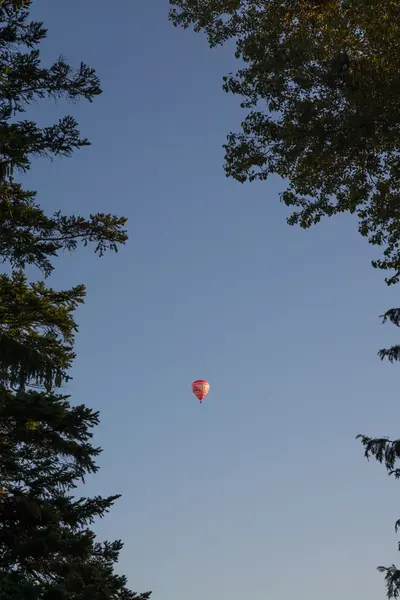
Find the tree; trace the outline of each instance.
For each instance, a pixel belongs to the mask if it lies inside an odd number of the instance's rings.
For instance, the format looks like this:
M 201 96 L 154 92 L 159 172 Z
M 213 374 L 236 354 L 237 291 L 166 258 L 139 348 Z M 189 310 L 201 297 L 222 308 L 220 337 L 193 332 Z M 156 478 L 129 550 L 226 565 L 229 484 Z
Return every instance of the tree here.
M 35 201 L 36 193 L 23 188 L 14 178 L 15 173 L 29 171 L 34 156 L 71 155 L 74 150 L 90 145 L 88 140 L 80 137 L 77 123 L 71 115 L 60 119 L 58 123 L 42 128 L 29 120 L 16 121 L 17 115 L 25 112 L 30 103 L 45 97 L 66 98 L 75 102 L 84 97 L 90 102 L 101 93 L 100 83 L 95 71 L 83 63 L 75 72 L 61 57 L 48 68 L 42 68 L 38 46 L 48 33 L 41 22 L 28 22 L 30 0 L 18 2 L 3 2 L 0 6 L 0 258 L 18 271 L 29 265 L 37 266 L 47 278 L 53 270 L 52 260 L 62 250 L 75 250 L 80 241 L 84 244 L 95 243 L 95 251 L 101 256 L 108 249 L 115 250 L 127 241 L 126 218 L 100 213 L 85 217 L 73 215 L 67 217 L 59 211 L 48 217 Z M 19 370 L 19 377 L 24 376 L 20 368 L 28 354 L 32 366 L 35 355 L 41 365 L 41 379 L 47 369 L 46 386 L 50 386 L 54 376 L 59 381 L 74 356 L 70 351 L 64 357 L 65 364 L 52 364 L 48 355 L 44 366 L 38 344 L 46 343 L 45 337 L 40 338 L 25 331 L 23 338 L 15 337 L 8 322 L 3 320 L 0 332 L 2 344 L 0 363 L 4 368 L 5 357 L 12 361 L 10 368 L 14 375 Z M 25 283 L 18 276 L 8 283 L 2 279 L 4 290 L 3 308 L 7 313 L 9 294 L 15 310 L 18 314 L 18 285 Z M 64 297 L 40 284 L 32 289 L 32 297 L 28 302 L 37 302 L 40 295 L 43 301 L 56 303 Z M 81 287 L 70 291 L 71 302 L 83 296 L 85 290 Z M 53 334 L 48 330 L 47 335 L 51 338 Z M 17 358 L 18 350 L 23 354 Z
M 16 171 L 27 172 L 31 166 L 31 159 L 37 156 L 50 157 L 59 155 L 70 156 L 73 151 L 90 145 L 88 140 L 80 137 L 76 120 L 71 115 L 60 119 L 58 123 L 42 128 L 29 120 L 15 121 L 16 115 L 25 111 L 29 104 L 44 97 L 65 98 L 74 101 L 84 98 L 90 102 L 101 93 L 100 83 L 94 70 L 82 63 L 76 72 L 61 58 L 47 69 L 41 66 L 40 53 L 36 46 L 47 36 L 42 23 L 28 21 L 28 9 L 31 3 L 25 0 L 24 7 L 16 10 L 9 4 L 0 8 L 0 101 L 0 256 L 17 268 L 22 268 L 29 264 L 37 265 L 47 277 L 52 269 L 51 260 L 61 249 L 74 250 L 79 242 L 96 242 L 96 252 L 102 255 L 108 248 L 117 251 L 118 245 L 126 242 L 127 236 L 125 228 L 126 218 L 100 213 L 85 218 L 81 216 L 66 216 L 58 212 L 48 217 L 35 201 L 36 192 L 24 190 L 13 178 Z M 28 47 L 28 52 L 21 52 L 20 47 Z
M 390 285 L 400 281 L 400 75 L 398 67 L 400 60 L 400 3 L 396 0 L 256 0 L 170 0 L 170 18 L 175 26 L 193 27 L 196 32 L 204 31 L 212 48 L 232 40 L 236 43 L 236 57 L 240 62 L 239 70 L 224 77 L 224 90 L 242 98 L 241 107 L 247 111 L 239 133 L 229 133 L 225 147 L 225 173 L 240 182 L 265 180 L 273 173 L 290 181 L 281 197 L 285 205 L 296 208 L 287 221 L 308 229 L 324 217 L 346 212 L 357 215 L 360 232 L 370 243 L 383 249 L 382 256 L 372 262 L 373 267 L 389 272 L 385 282 Z M 400 440 L 359 436 L 364 446 L 366 457 L 373 456 L 398 478 L 400 472 L 393 467 L 400 454 Z M 385 570 L 388 596 L 394 598 L 400 596 L 400 571 L 393 566 Z M 400 345 L 379 351 L 380 359 L 400 360 Z M 382 319 L 400 326 L 400 309 L 390 309 Z
M 384 247 L 383 258 L 375 261 L 373 266 L 394 271 L 387 283 L 397 282 L 400 274 L 400 245 L 399 204 L 400 160 L 397 152 L 400 142 L 399 115 L 400 4 L 394 0 L 371 1 L 365 0 L 192 0 L 169 0 L 172 6 L 170 17 L 176 26 L 193 27 L 197 31 L 204 30 L 212 47 L 236 39 L 236 57 L 244 65 L 224 78 L 224 91 L 242 96 L 242 107 L 247 110 L 240 133 L 230 133 L 226 145 L 225 173 L 241 182 L 266 179 L 274 173 L 290 180 L 282 199 L 287 205 L 299 209 L 289 217 L 289 224 L 298 223 L 306 229 L 324 217 L 347 211 L 358 215 L 359 230 L 372 244 Z
M 126 241 L 125 218 L 102 214 L 92 215 L 88 218 L 55 214 L 48 217 L 35 201 L 35 194 L 14 181 L 14 172 L 29 170 L 32 156 L 68 155 L 90 142 L 81 138 L 75 120 L 68 116 L 55 125 L 40 129 L 35 123 L 15 119 L 32 101 L 48 96 L 93 100 L 101 91 L 95 71 L 82 63 L 76 73 L 61 58 L 49 68 L 42 68 L 37 44 L 47 35 L 42 23 L 28 22 L 30 1 L 0 2 L 0 256 L 14 267 L 13 275 L 0 275 L 0 596 L 2 600 L 93 600 L 148 600 L 150 593 L 138 595 L 126 588 L 126 577 L 115 574 L 114 567 L 123 544 L 119 541 L 98 543 L 90 527 L 96 517 L 102 517 L 119 497 L 74 498 L 73 491 L 86 474 L 97 472 L 95 460 L 101 451 L 90 443 L 93 428 L 98 422 L 98 413 L 84 406 L 71 406 L 66 395 L 55 392 L 69 377 L 69 370 L 75 357 L 73 347 L 77 326 L 72 313 L 85 296 L 84 286 L 80 285 L 65 291 L 55 291 L 42 282 L 29 284 L 22 270 L 28 264 L 37 266 L 47 278 L 53 269 L 52 259 L 63 249 L 74 250 L 80 241 L 86 245 L 91 241 L 100 255 Z
M 29 600 L 148 600 L 150 593 L 137 595 L 126 588 L 126 577 L 113 573 L 122 545 L 121 541 L 98 543 L 89 527 L 97 517 L 102 517 L 112 506 L 118 495 L 102 498 L 76 498 L 71 494 L 80 478 L 83 482 L 86 474 L 98 471 L 94 459 L 101 451 L 90 444 L 91 428 L 98 424 L 98 413 L 82 405 L 71 407 L 66 396 L 30 390 L 13 392 L 2 386 L 0 390 L 0 476 L 2 491 L 0 506 L 0 596 L 5 600 L 20 598 Z
M 50 392 L 54 382 L 59 387 L 68 378 L 67 371 L 75 357 L 73 350 L 73 334 L 77 327 L 70 313 L 83 299 L 85 291 L 83 285 L 64 292 L 55 292 L 41 282 L 29 285 L 22 271 L 14 273 L 11 278 L 6 275 L 0 276 L 0 383 L 21 389 L 33 384 L 42 385 Z

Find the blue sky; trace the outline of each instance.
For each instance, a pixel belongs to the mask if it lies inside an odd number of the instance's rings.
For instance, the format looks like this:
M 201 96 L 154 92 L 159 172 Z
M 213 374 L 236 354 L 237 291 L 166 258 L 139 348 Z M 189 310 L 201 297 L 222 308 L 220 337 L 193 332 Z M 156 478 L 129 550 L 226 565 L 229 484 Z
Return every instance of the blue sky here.
M 271 599 L 334 600 L 338 597 L 371 600 L 384 596 L 384 586 L 375 566 L 396 561 L 396 538 L 392 525 L 398 517 L 399 485 L 374 463 L 367 464 L 355 436 L 358 432 L 396 436 L 399 407 L 399 373 L 397 367 L 380 363 L 375 354 L 380 347 L 398 341 L 396 329 L 381 325 L 377 315 L 398 304 L 398 288 L 388 289 L 368 263 L 375 254 L 358 234 L 353 219 L 337 218 L 306 232 L 286 226 L 287 209 L 279 203 L 280 180 L 244 186 L 225 178 L 222 167 L 224 135 L 240 126 L 239 100 L 223 94 L 220 78 L 234 67 L 230 48 L 210 52 L 203 36 L 174 29 L 167 19 L 167 3 L 160 0 L 131 2 L 95 0 L 50 3 L 37 0 L 34 12 L 50 29 L 42 54 L 47 61 L 62 54 L 75 66 L 82 59 L 97 68 L 105 93 L 92 106 L 43 103 L 27 114 L 44 125 L 69 111 L 80 120 L 82 132 L 94 145 L 69 159 L 36 163 L 26 184 L 39 191 L 38 200 L 49 209 L 83 213 L 109 211 L 129 217 L 130 242 L 120 253 L 99 260 L 87 248 L 61 258 L 51 282 L 56 288 L 86 282 L 88 293 L 86 306 L 79 310 L 78 358 L 73 369 L 72 400 L 100 409 L 102 420 L 94 441 L 104 448 L 100 472 L 85 486 L 85 494 L 124 494 L 111 514 L 95 527 L 102 539 L 124 538 L 125 546 L 119 567 L 135 591 L 153 590 L 155 600 Z M 201 407 L 189 391 L 192 379 L 207 378 L 213 389 Z

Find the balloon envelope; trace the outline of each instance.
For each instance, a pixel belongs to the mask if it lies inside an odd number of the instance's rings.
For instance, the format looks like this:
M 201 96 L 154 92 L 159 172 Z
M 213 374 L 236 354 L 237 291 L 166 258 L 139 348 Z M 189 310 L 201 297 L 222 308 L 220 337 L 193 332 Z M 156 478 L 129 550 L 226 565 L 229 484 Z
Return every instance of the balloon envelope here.
M 195 396 L 199 399 L 200 403 L 201 403 L 210 390 L 210 384 L 205 380 L 197 380 L 192 383 L 192 390 Z

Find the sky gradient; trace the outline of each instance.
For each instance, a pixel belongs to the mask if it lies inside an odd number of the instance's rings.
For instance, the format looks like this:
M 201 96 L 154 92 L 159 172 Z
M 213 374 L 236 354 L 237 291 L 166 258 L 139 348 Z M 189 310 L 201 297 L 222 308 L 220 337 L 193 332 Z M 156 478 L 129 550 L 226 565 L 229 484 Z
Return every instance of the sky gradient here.
M 59 260 L 50 284 L 62 288 L 85 282 L 88 294 L 86 305 L 79 310 L 78 356 L 68 388 L 74 403 L 85 403 L 101 411 L 101 423 L 94 442 L 104 448 L 100 472 L 84 487 L 84 494 L 124 494 L 111 513 L 95 527 L 101 539 L 123 538 L 125 545 L 119 567 L 135 591 L 153 590 L 153 600 L 264 600 L 377 599 L 385 597 L 384 583 L 375 566 L 397 562 L 394 522 L 399 516 L 399 485 L 381 468 L 364 460 L 362 447 L 354 438 L 357 433 L 398 436 L 399 368 L 379 361 L 376 350 L 399 340 L 395 327 L 381 325 L 378 316 L 398 302 L 398 287 L 388 289 L 368 262 L 377 255 L 358 234 L 355 220 L 339 216 L 306 232 L 286 225 L 287 210 L 278 200 L 285 183 L 275 179 L 263 184 L 241 185 L 224 177 L 222 145 L 228 132 L 240 126 L 239 100 L 222 93 L 222 76 L 234 67 L 231 48 L 210 51 L 203 36 L 173 28 L 167 19 L 168 3 L 161 0 L 114 1 L 113 5 L 104 1 L 35 2 L 33 16 L 44 20 L 50 34 L 42 49 L 45 62 L 62 55 L 75 66 L 82 60 L 97 68 L 105 93 L 92 105 L 43 102 L 26 114 L 45 126 L 63 114 L 72 113 L 93 145 L 68 159 L 36 162 L 25 182 L 47 209 L 72 213 L 111 212 L 128 216 L 130 241 L 118 254 L 99 259 L 85 248 Z M 196 378 L 208 378 L 212 391 L 201 406 L 191 394 L 190 383 Z

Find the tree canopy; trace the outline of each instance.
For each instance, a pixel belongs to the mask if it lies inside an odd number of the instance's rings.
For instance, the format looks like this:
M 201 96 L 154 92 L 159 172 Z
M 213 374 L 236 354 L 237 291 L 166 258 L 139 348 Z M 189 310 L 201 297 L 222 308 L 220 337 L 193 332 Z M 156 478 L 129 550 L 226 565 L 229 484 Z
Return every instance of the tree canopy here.
M 400 4 L 395 0 L 257 0 L 171 0 L 170 18 L 175 25 L 206 32 L 211 47 L 235 40 L 239 69 L 224 78 L 224 90 L 239 96 L 246 113 L 239 132 L 227 135 L 225 173 L 241 182 L 266 179 L 273 173 L 289 180 L 289 185 L 281 196 L 286 205 L 295 208 L 288 222 L 306 228 L 320 221 L 322 217 L 347 212 L 357 214 L 360 232 L 372 244 L 383 247 L 383 254 L 373 262 L 373 266 L 390 272 L 387 277 L 388 284 L 398 282 L 400 274 L 400 160 L 398 150 L 400 144 L 399 111 L 400 76 L 398 66 L 400 59 Z

